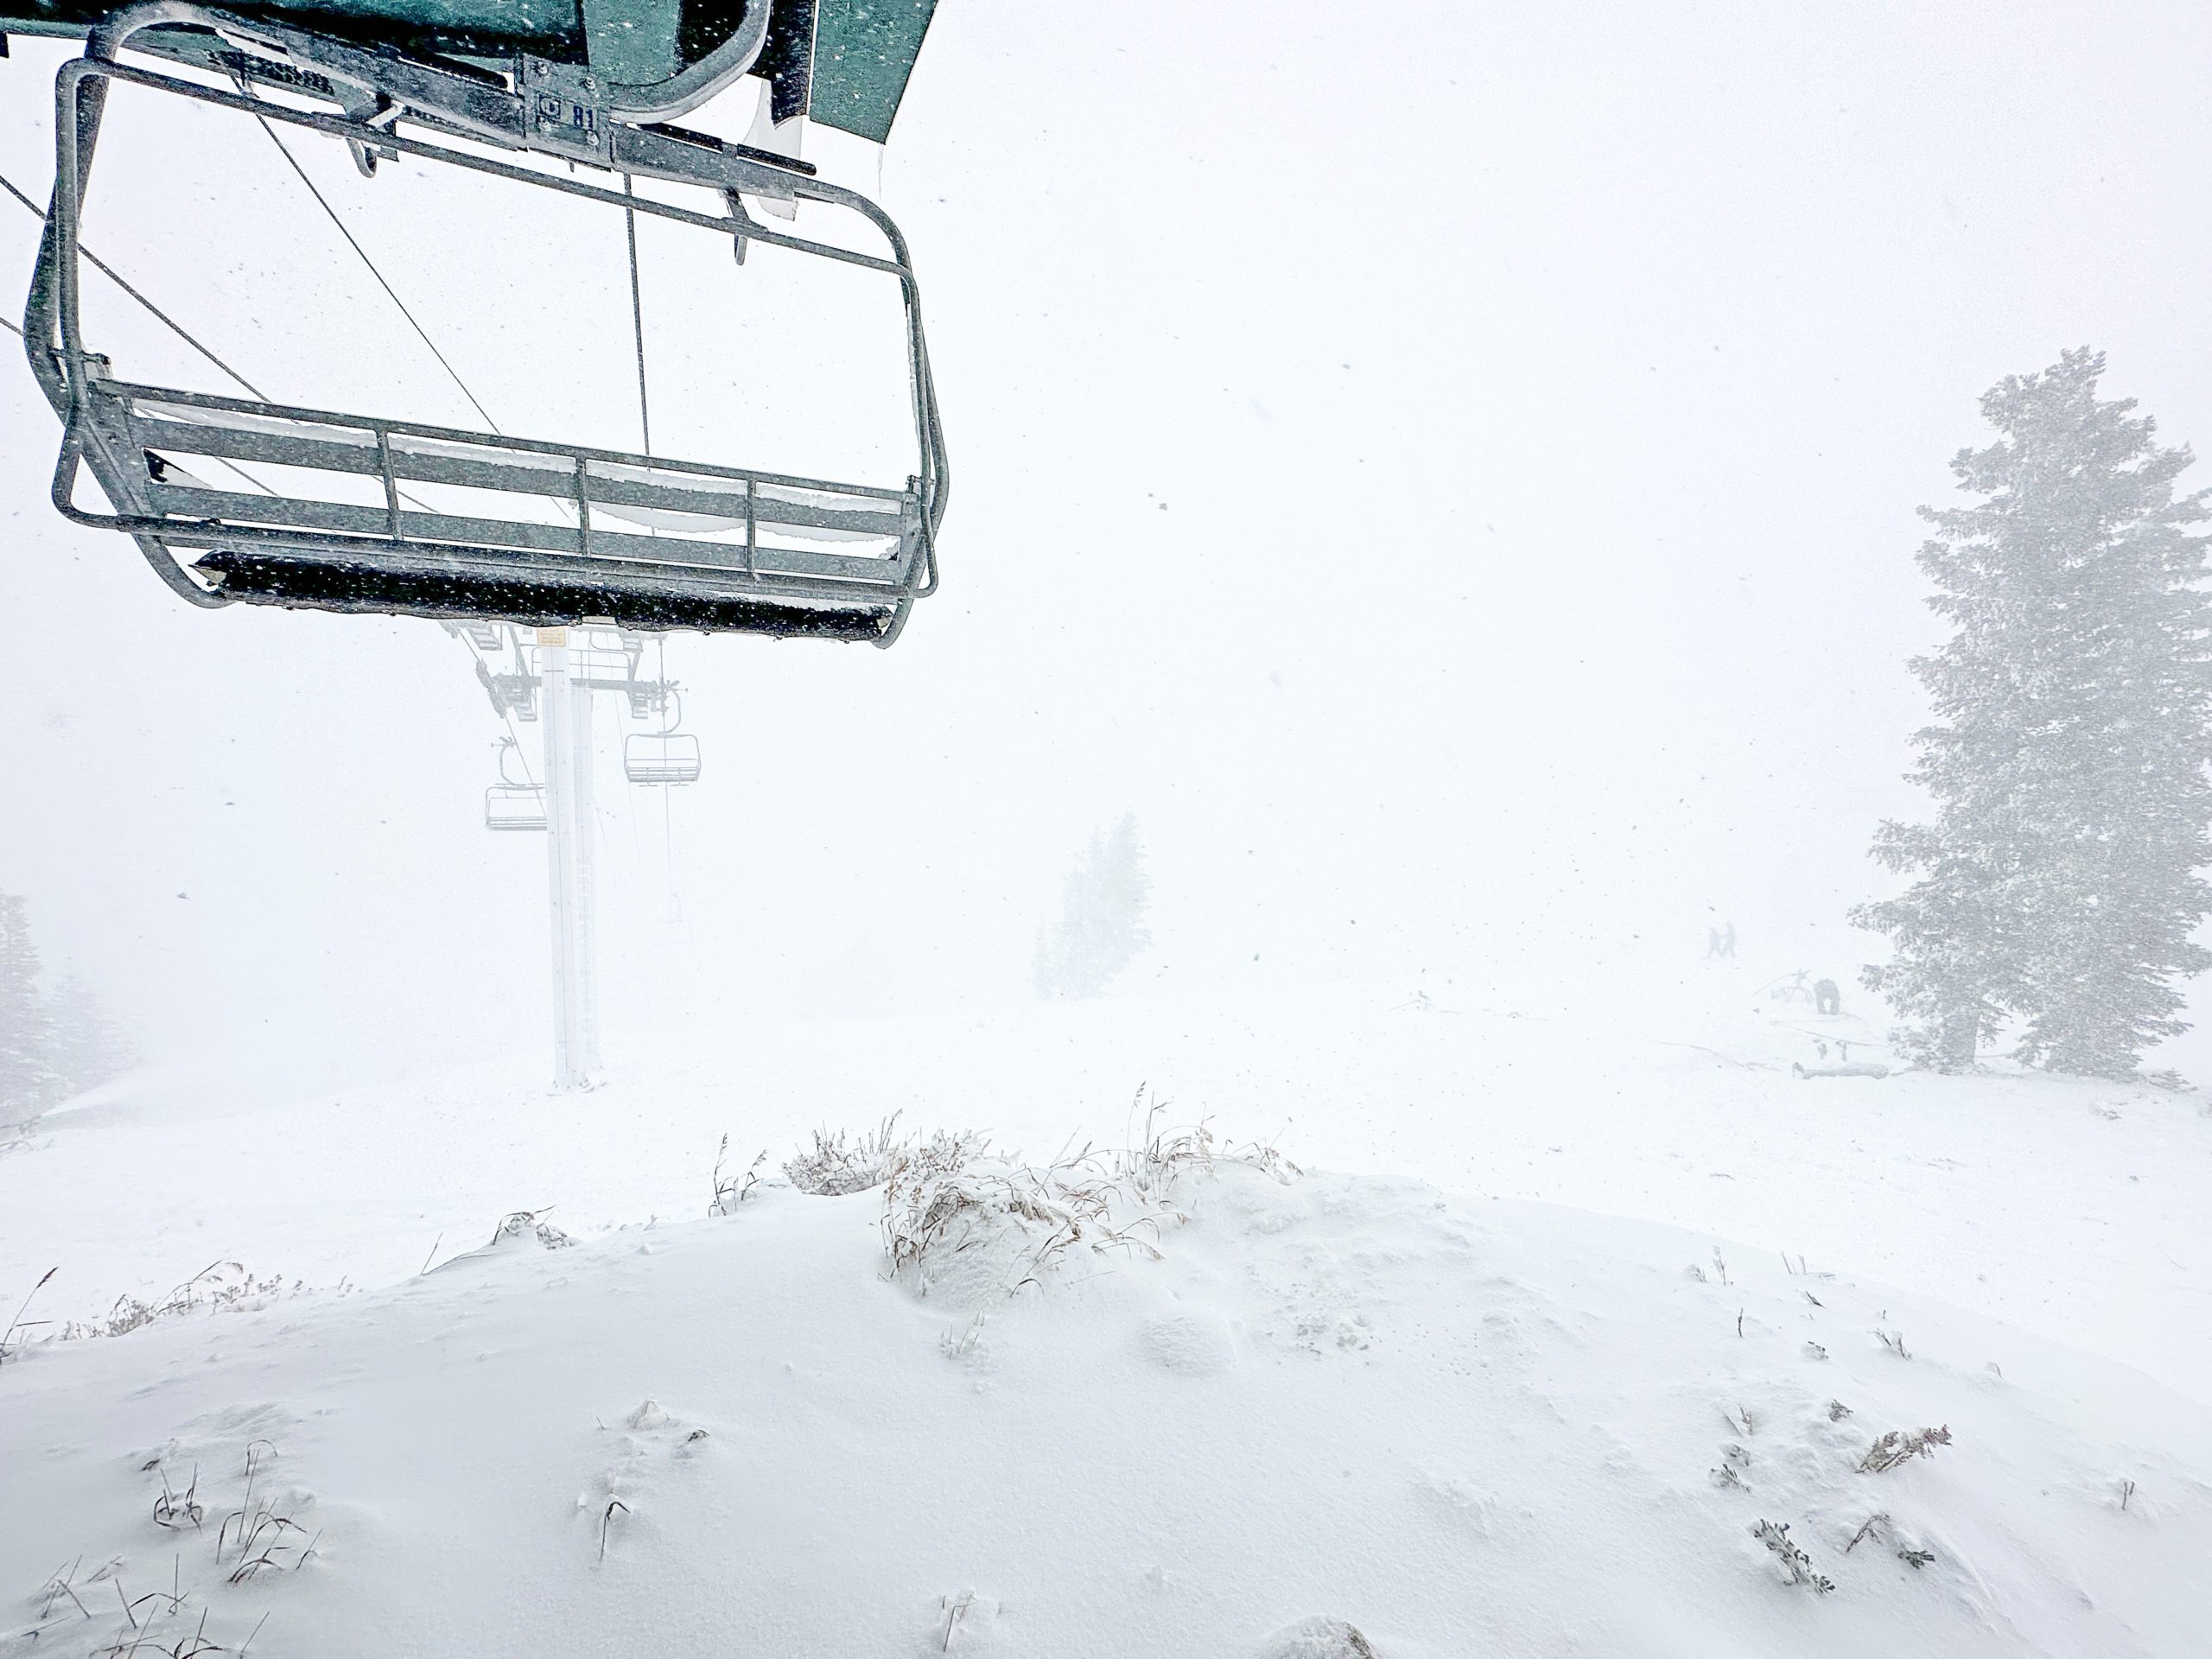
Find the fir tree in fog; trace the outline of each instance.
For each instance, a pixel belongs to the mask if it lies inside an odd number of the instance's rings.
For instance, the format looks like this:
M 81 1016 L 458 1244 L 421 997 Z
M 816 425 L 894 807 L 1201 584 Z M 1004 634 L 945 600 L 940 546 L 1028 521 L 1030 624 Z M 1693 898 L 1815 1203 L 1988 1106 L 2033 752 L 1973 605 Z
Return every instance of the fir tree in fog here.
M 56 1081 L 50 1060 L 51 1041 L 47 1013 L 38 992 L 39 959 L 30 934 L 26 901 L 19 896 L 0 893 L 0 1124 L 14 1122 L 31 1116 L 53 1098 Z
M 1951 467 L 1973 505 L 1921 511 L 1936 530 L 1917 559 L 1940 590 L 1929 601 L 1955 628 L 1941 651 L 1911 663 L 1941 721 L 1916 734 L 1916 780 L 1935 798 L 1932 823 L 1884 823 L 1872 851 L 1888 869 L 1917 878 L 1903 895 L 1854 909 L 1853 921 L 1891 938 L 1894 959 L 1864 974 L 1906 1021 L 1900 1043 L 1916 1061 L 1949 1071 L 1969 1067 L 2001 1026 L 2018 1025 L 2018 1058 L 2071 1074 L 2125 1076 L 2151 1042 L 2183 1031 L 2177 982 L 2212 964 L 2190 935 L 2212 906 L 2197 870 L 2208 861 L 2212 810 L 2205 769 L 2212 706 L 2205 574 L 2205 493 L 2173 493 L 2191 453 L 2157 445 L 2155 422 L 2095 393 L 2105 359 L 2085 347 L 2036 375 L 2006 378 L 1980 400 L 1998 441 L 1958 454 Z
M 61 969 L 45 1000 L 50 1061 L 61 1095 L 75 1094 L 112 1078 L 137 1063 L 140 1057 L 135 1041 L 98 995 L 74 969 Z
M 134 1046 L 97 996 L 76 974 L 65 971 L 49 991 L 41 986 L 41 959 L 30 931 L 26 901 L 19 896 L 0 893 L 0 1126 L 22 1121 L 58 1101 L 114 1077 L 136 1062 Z
M 1033 973 L 1038 990 L 1046 997 L 1087 997 L 1098 994 L 1150 941 L 1143 918 L 1149 890 L 1133 815 L 1125 815 L 1115 826 L 1096 835 L 1065 880 L 1059 916 L 1041 932 Z

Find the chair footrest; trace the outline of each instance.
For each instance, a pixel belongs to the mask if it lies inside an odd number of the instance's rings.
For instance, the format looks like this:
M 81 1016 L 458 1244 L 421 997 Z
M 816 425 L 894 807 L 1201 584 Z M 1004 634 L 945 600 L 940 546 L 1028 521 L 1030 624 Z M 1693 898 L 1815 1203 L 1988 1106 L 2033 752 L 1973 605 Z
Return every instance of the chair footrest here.
M 277 557 L 218 549 L 194 561 L 194 569 L 217 581 L 222 595 L 245 602 L 346 613 L 373 613 L 458 620 L 483 619 L 531 626 L 562 626 L 599 621 L 647 631 L 735 632 L 874 642 L 885 634 L 897 617 L 894 603 L 821 607 L 770 599 L 632 588 L 615 591 L 586 582 L 530 579 L 461 571 L 395 571 L 363 563 L 327 558 Z

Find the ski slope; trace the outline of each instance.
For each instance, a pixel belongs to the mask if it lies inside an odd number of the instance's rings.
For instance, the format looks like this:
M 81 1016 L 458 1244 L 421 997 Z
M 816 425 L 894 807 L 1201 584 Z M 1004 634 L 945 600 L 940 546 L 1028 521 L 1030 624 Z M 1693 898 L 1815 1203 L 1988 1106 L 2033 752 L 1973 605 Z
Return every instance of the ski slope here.
M 593 1095 L 552 1098 L 499 1066 L 269 1103 L 148 1075 L 50 1118 L 0 1166 L 0 1295 L 59 1262 L 33 1316 L 89 1318 L 122 1291 L 151 1299 L 218 1256 L 289 1288 L 111 1338 L 36 1344 L 0 1372 L 0 1449 L 16 1498 L 0 1519 L 10 1615 L 44 1653 L 98 1650 L 122 1621 L 114 1588 L 72 1581 L 95 1617 L 35 1619 L 56 1567 L 114 1568 L 128 1595 L 182 1583 L 226 1644 L 267 1614 L 252 1652 L 652 1651 L 1246 1655 L 1306 1617 L 1348 1618 L 1383 1653 L 2188 1655 L 2198 1637 L 2193 1565 L 2212 1537 L 2202 1191 L 2212 1129 L 2195 1096 L 2009 1077 L 1797 1081 L 1804 1019 L 1757 994 L 1760 964 L 1700 963 L 1635 1019 L 1381 982 L 1319 984 L 1263 1002 L 1125 997 L 962 1022 L 827 1020 L 733 1027 L 727 1049 L 668 1045 Z M 716 1141 L 780 1161 L 816 1123 L 980 1128 L 1043 1162 L 1072 1136 L 1125 1146 L 1139 1072 L 1183 1115 L 1280 1144 L 1310 1172 L 1284 1185 L 1236 1164 L 1182 1186 L 1159 1250 L 1073 1257 L 1020 1293 L 957 1280 L 924 1297 L 884 1277 L 880 1193 L 815 1199 L 772 1181 L 729 1217 L 706 1218 Z M 257 1487 L 315 1546 L 231 1586 L 237 1554 L 207 1535 L 242 1506 L 249 1445 Z M 1855 1471 L 1878 1433 L 1944 1425 L 1953 1441 L 1881 1476 Z M 1750 1528 L 1784 1521 L 1834 1593 L 1789 1586 Z M 209 1519 L 187 1539 L 153 1525 L 148 1506 L 198 1468 Z M 579 1241 L 473 1255 L 503 1214 L 526 1208 Z

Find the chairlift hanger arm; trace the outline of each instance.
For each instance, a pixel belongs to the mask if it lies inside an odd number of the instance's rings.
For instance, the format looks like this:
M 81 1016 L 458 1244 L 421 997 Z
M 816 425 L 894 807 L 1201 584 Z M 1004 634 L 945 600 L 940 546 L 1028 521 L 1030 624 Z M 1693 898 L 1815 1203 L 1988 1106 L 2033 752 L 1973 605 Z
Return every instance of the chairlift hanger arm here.
M 273 21 L 259 21 L 181 0 L 144 0 L 105 21 L 88 35 L 86 60 L 105 66 L 107 76 L 176 90 L 183 84 L 130 70 L 119 55 L 128 47 L 186 66 L 338 105 L 343 115 L 301 123 L 359 143 L 389 148 L 402 119 L 509 151 L 531 151 L 614 171 L 790 200 L 790 174 L 812 175 L 808 164 L 656 122 L 637 124 L 618 99 L 621 89 L 592 72 L 524 52 L 511 60 L 512 81 L 446 60 L 410 58 Z M 272 116 L 279 111 L 268 99 L 244 99 L 243 105 Z

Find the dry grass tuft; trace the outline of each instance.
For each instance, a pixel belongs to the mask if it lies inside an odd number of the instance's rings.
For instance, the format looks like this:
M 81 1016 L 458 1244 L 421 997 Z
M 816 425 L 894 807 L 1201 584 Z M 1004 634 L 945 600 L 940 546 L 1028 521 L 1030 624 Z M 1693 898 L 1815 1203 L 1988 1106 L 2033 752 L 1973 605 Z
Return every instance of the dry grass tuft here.
M 714 1197 L 708 1213 L 711 1217 L 725 1217 L 734 1213 L 737 1208 L 749 1199 L 760 1179 L 759 1172 L 768 1154 L 764 1147 L 742 1175 L 724 1175 L 724 1161 L 728 1150 L 729 1138 L 726 1133 L 721 1138 L 712 1174 Z
M 895 1128 L 899 1114 L 894 1112 L 871 1133 L 849 1143 L 845 1130 L 838 1130 L 833 1137 L 825 1128 L 814 1130 L 812 1147 L 804 1149 L 784 1165 L 784 1172 L 799 1191 L 812 1196 L 844 1196 L 880 1186 L 888 1179 L 893 1165 L 911 1147 L 896 1138 Z
M 213 1262 L 163 1295 L 151 1300 L 127 1294 L 119 1298 L 105 1317 L 91 1321 L 68 1320 L 55 1334 L 54 1339 L 68 1341 L 121 1336 L 162 1319 L 202 1312 L 212 1313 L 255 1308 L 275 1298 L 305 1294 L 308 1287 L 298 1278 L 287 1284 L 280 1275 L 257 1276 L 238 1262 L 226 1261 Z
M 890 1273 L 928 1291 L 927 1266 L 975 1251 L 995 1265 L 1008 1294 L 1033 1284 L 1071 1254 L 1137 1253 L 1157 1258 L 1163 1229 L 1188 1220 L 1182 1198 L 1189 1182 L 1214 1174 L 1217 1163 L 1234 1160 L 1286 1183 L 1300 1173 L 1270 1144 L 1221 1148 L 1205 1123 L 1173 1130 L 1162 1126 L 1166 1107 L 1140 1088 L 1132 1112 L 1143 1111 L 1144 1132 L 1130 1147 L 1107 1154 L 1088 1147 L 1039 1167 L 989 1155 L 988 1138 L 969 1131 L 892 1144 L 889 1151 L 882 1227 Z

